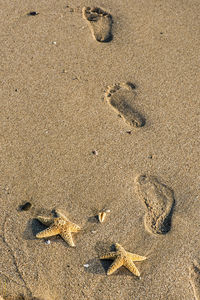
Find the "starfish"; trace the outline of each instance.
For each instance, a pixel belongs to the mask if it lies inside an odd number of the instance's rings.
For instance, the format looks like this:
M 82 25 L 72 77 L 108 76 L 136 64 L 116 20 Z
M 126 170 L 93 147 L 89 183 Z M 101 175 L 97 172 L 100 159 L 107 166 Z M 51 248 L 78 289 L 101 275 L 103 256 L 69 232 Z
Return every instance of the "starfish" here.
M 114 259 L 114 261 L 109 268 L 107 272 L 107 275 L 110 275 L 123 265 L 131 272 L 135 275 L 139 277 L 140 277 L 140 273 L 133 262 L 134 261 L 141 261 L 146 259 L 146 257 L 137 255 L 138 254 L 133 254 L 129 252 L 128 252 L 119 244 L 117 243 L 115 244 L 116 252 L 110 252 L 99 258 L 102 259 Z
M 64 214 L 57 210 L 56 211 L 57 217 L 48 217 L 38 216 L 37 219 L 42 223 L 47 226 L 49 226 L 50 227 L 40 232 L 35 236 L 38 238 L 44 238 L 54 236 L 59 234 L 71 247 L 75 247 L 75 245 L 72 238 L 72 232 L 77 232 L 82 229 L 77 225 L 68 220 L 68 219 Z

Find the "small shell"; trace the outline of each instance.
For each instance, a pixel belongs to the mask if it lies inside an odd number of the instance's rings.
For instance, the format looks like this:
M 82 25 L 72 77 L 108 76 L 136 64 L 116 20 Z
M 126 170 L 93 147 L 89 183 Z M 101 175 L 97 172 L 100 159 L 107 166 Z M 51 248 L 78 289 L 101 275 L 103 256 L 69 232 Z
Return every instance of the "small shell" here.
M 101 211 L 100 213 L 99 211 L 98 218 L 100 223 L 103 223 L 105 219 L 107 212 L 108 211 Z

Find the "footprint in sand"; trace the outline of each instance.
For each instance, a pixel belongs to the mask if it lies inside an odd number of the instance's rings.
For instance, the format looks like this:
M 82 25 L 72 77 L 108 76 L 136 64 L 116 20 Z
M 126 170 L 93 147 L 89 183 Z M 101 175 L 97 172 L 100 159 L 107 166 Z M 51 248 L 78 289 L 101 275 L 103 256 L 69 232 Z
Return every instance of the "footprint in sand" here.
M 82 14 L 83 18 L 89 21 L 89 26 L 93 36 L 97 41 L 102 42 L 108 42 L 112 40 L 112 34 L 111 29 L 112 31 L 112 16 L 108 13 L 103 10 L 103 9 L 96 7 L 91 7 L 93 8 L 88 7 L 84 7 L 82 10 Z
M 195 298 L 196 300 L 200 300 L 200 266 L 195 263 L 194 263 L 192 267 L 190 269 L 190 280 L 194 293 Z
M 151 176 L 141 175 L 135 180 L 138 193 L 147 210 L 144 220 L 145 227 L 150 233 L 159 234 L 163 234 L 167 233 L 170 229 L 171 225 L 171 219 L 173 207 L 175 202 L 174 198 L 174 194 L 172 190 L 167 186 L 161 183 L 155 178 Z
M 132 107 L 132 103 L 134 98 L 136 95 L 135 89 L 135 85 L 129 82 L 124 83 L 116 84 L 114 86 L 110 86 L 105 93 L 104 99 L 117 113 L 125 122 L 134 127 L 141 127 L 145 125 L 145 120 L 143 116 Z

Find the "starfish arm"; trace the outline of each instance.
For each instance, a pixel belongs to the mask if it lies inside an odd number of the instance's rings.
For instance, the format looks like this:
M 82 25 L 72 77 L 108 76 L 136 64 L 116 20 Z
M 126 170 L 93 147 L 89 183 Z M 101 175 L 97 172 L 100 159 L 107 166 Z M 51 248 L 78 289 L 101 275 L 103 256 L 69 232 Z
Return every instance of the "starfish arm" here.
M 123 265 L 123 259 L 121 257 L 117 257 L 114 261 L 109 268 L 107 272 L 107 275 L 110 275 Z
M 81 227 L 75 224 L 76 223 L 71 223 L 70 221 L 70 231 L 73 232 L 77 232 L 81 230 Z
M 60 234 L 60 230 L 57 226 L 53 225 L 48 228 L 40 232 L 35 236 L 38 238 L 42 238 L 54 236 Z
M 51 217 L 38 216 L 36 219 L 38 220 L 43 224 L 47 226 L 50 226 L 53 222 L 53 218 Z
M 116 252 L 110 252 L 100 257 L 100 259 L 115 259 L 116 257 Z
M 120 251 L 125 249 L 120 245 L 121 244 L 116 243 L 115 242 L 115 247 L 117 251 Z
M 72 236 L 70 231 L 64 231 L 60 233 L 61 237 L 72 247 L 75 247 L 75 244 L 74 244 Z
M 124 266 L 131 272 L 135 275 L 139 277 L 140 277 L 140 273 L 139 271 L 133 262 L 129 259 L 128 259 L 124 262 Z
M 130 259 L 132 259 L 134 261 L 142 261 L 147 259 L 147 258 L 143 256 L 139 256 L 139 255 L 128 252 L 127 253 Z
M 67 217 L 66 218 L 66 214 L 65 216 L 64 213 L 58 209 L 55 210 L 55 211 L 57 215 L 57 216 L 62 218 L 66 221 L 69 221 Z

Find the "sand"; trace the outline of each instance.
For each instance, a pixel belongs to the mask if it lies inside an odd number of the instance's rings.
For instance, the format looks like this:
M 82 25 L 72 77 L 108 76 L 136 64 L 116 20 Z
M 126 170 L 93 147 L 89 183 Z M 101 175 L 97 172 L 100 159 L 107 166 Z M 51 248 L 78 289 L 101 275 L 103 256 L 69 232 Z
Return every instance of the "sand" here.
M 17 2 L 1 1 L 1 46 L 0 153 L 1 161 L 0 194 L 1 207 L 0 222 L 0 295 L 5 299 L 49 299 L 142 300 L 160 299 L 179 300 L 197 300 L 200 292 L 199 268 L 200 228 L 198 147 L 199 131 L 198 120 L 200 85 L 199 62 L 200 5 L 198 0 L 184 1 L 122 1 L 118 0 L 100 1 L 22 1 Z M 35 219 L 38 214 L 48 216 L 55 207 L 63 210 L 71 221 L 81 226 L 83 230 L 73 236 L 77 248 L 72 248 L 59 236 L 47 238 L 50 242 L 36 238 L 36 234 L 45 228 Z M 120 116 L 105 99 L 105 94 L 109 87 L 121 85 L 129 81 L 135 88 L 133 97 L 129 95 L 130 107 L 145 119 L 144 126 L 132 126 L 126 119 L 126 115 Z M 148 257 L 145 261 L 136 264 L 141 274 L 141 280 L 123 267 L 110 276 L 105 275 L 112 261 L 100 261 L 98 257 L 109 250 L 113 243 L 120 243 L 127 251 Z M 169 199 L 164 188 L 157 189 L 154 185 L 147 186 L 140 194 L 136 182 L 140 175 L 156 179 L 160 186 L 172 191 L 174 204 L 168 219 Z M 99 7 L 105 12 L 89 20 L 83 18 L 83 7 Z M 98 222 L 96 215 L 105 208 L 111 210 L 103 223 Z M 31 207 L 20 208 L 27 202 L 31 202 Z M 37 11 L 36 15 L 26 15 L 32 11 Z M 113 18 L 105 20 L 106 13 Z M 122 92 L 121 97 L 126 98 Z

